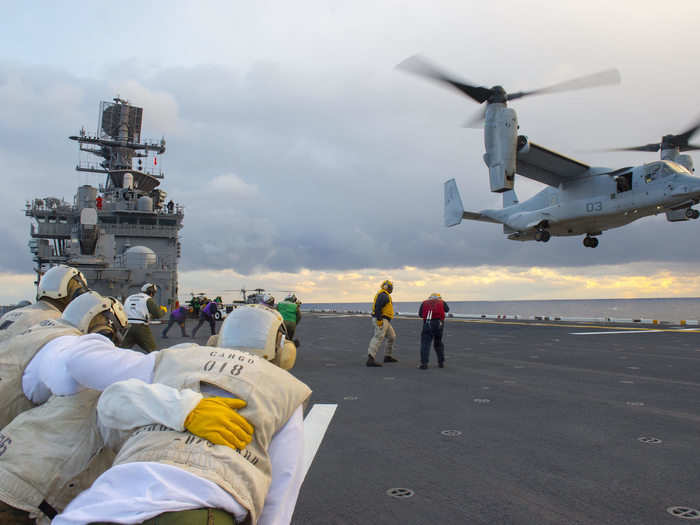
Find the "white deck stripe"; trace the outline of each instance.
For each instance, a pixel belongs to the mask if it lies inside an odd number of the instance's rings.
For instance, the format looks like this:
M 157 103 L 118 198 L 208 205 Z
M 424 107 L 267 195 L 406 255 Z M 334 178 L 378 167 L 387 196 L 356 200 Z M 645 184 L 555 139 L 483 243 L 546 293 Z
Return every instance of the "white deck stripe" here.
M 332 418 L 337 408 L 337 404 L 315 404 L 310 411 L 304 420 L 304 470 L 303 477 L 305 478 L 321 443 Z
M 618 331 L 609 331 L 587 332 L 583 332 L 571 333 L 568 335 L 596 335 L 619 334 L 627 334 L 650 333 L 655 333 L 662 332 L 665 330 L 620 330 Z

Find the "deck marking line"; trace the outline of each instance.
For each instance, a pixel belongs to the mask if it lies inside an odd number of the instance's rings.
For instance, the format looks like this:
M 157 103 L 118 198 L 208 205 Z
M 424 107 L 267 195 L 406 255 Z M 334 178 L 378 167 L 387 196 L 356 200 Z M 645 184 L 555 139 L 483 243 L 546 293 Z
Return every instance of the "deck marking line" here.
M 304 420 L 304 449 L 303 478 L 305 478 L 322 441 L 326 431 L 337 408 L 338 404 L 314 404 Z
M 665 331 L 663 330 L 655 330 L 640 330 L 618 331 L 609 331 L 587 332 L 583 332 L 569 333 L 569 335 L 597 335 L 620 334 L 626 334 L 649 333 L 657 333 Z

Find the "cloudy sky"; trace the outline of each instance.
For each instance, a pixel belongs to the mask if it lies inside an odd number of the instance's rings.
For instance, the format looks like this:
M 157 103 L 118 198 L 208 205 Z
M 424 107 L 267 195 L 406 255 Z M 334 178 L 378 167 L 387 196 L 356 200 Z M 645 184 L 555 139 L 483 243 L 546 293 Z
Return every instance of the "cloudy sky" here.
M 583 248 L 580 238 L 553 238 L 548 244 L 507 241 L 498 225 L 471 222 L 449 229 L 442 227 L 442 182 L 456 177 L 467 210 L 500 207 L 500 196 L 489 192 L 481 131 L 460 127 L 479 107 L 452 91 L 394 69 L 406 57 L 420 52 L 455 74 L 482 85 L 502 84 L 509 91 L 532 89 L 612 67 L 620 69 L 622 85 L 514 101 L 522 132 L 534 141 L 590 164 L 617 168 L 657 159 L 650 153 L 588 153 L 589 149 L 644 144 L 686 129 L 700 117 L 700 69 L 699 2 L 678 0 L 663 5 L 647 0 L 566 2 L 501 0 L 493 3 L 463 1 L 359 1 L 351 2 L 120 2 L 118 11 L 113 4 L 2 3 L 5 25 L 0 55 L 0 158 L 5 188 L 0 195 L 0 303 L 31 296 L 31 260 L 27 245 L 29 219 L 22 214 L 25 201 L 35 197 L 56 196 L 71 200 L 78 184 L 103 182 L 101 176 L 73 172 L 78 157 L 77 144 L 67 139 L 81 128 L 96 130 L 99 102 L 118 95 L 145 109 L 142 137 L 167 140 L 168 153 L 159 160 L 167 172 L 163 188 L 186 208 L 180 290 L 182 300 L 191 291 L 215 292 L 245 286 L 296 291 L 307 302 L 367 301 L 386 276 L 396 281 L 395 301 L 419 300 L 435 289 L 454 300 L 700 296 L 697 262 L 700 257 L 700 223 L 669 223 L 660 215 L 602 234 L 597 250 Z M 516 190 L 522 200 L 543 188 L 536 183 L 517 177 Z

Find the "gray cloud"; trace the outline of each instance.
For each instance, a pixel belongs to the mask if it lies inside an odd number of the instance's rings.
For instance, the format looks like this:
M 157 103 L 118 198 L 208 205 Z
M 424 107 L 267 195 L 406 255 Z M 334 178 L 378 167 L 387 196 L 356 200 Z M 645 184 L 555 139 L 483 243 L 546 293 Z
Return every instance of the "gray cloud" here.
M 241 273 L 266 270 L 337 269 L 460 265 L 565 266 L 697 260 L 697 223 L 669 224 L 660 216 L 605 233 L 597 250 L 583 249 L 580 238 L 555 238 L 547 244 L 508 242 L 497 225 L 466 222 L 450 230 L 442 227 L 442 181 L 456 177 L 468 210 L 500 206 L 500 197 L 489 193 L 481 132 L 459 127 L 478 107 L 458 94 L 393 69 L 405 56 L 420 51 L 477 83 L 501 83 L 512 89 L 528 89 L 615 65 L 623 71 L 623 86 L 529 99 L 516 104 L 522 131 L 537 142 L 590 163 L 615 167 L 654 160 L 653 156 L 580 154 L 586 148 L 650 142 L 665 133 L 680 131 L 697 116 L 686 105 L 695 95 L 689 86 L 698 84 L 698 73 L 669 58 L 675 45 L 685 45 L 687 64 L 699 56 L 680 14 L 673 15 L 667 26 L 658 26 L 638 13 L 629 14 L 631 27 L 647 24 L 659 32 L 648 42 L 619 25 L 624 13 L 618 9 L 604 19 L 594 10 L 536 9 L 542 20 L 520 7 L 506 19 L 493 22 L 500 8 L 481 6 L 470 11 L 455 5 L 443 13 L 411 5 L 402 21 L 388 17 L 387 7 L 374 14 L 385 21 L 381 31 L 352 10 L 322 12 L 329 22 L 347 28 L 347 43 L 329 36 L 325 47 L 305 32 L 298 15 L 287 12 L 299 40 L 287 40 L 288 52 L 274 39 L 257 41 L 245 50 L 249 58 L 237 60 L 251 35 L 242 27 L 229 48 L 220 46 L 215 57 L 202 51 L 181 61 L 125 59 L 139 54 L 132 48 L 120 59 L 103 62 L 98 76 L 83 78 L 63 67 L 0 62 L 0 158 L 7 183 L 0 212 L 7 249 L 0 253 L 0 269 L 22 272 L 31 265 L 26 243 L 28 221 L 21 210 L 26 198 L 56 194 L 70 200 L 79 182 L 101 183 L 101 178 L 74 174 L 78 146 L 66 139 L 83 125 L 94 130 L 99 102 L 119 94 L 144 107 L 144 137 L 167 137 L 168 151 L 161 161 L 167 174 L 164 185 L 170 196 L 186 206 L 182 269 L 232 268 Z M 522 199 L 539 190 L 539 185 L 519 179 L 515 185 Z M 210 32 L 192 46 L 204 48 L 221 22 L 212 20 Z M 518 15 L 524 24 L 501 32 Z M 668 69 L 667 76 L 657 74 L 659 63 Z M 673 100 L 658 96 L 672 90 Z M 636 44 L 621 45 L 628 37 Z

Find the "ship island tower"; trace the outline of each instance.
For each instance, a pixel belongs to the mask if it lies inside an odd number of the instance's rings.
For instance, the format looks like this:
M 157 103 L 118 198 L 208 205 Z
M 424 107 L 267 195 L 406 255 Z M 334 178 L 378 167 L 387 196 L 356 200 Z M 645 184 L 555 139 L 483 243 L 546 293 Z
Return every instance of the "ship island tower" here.
M 65 264 L 78 268 L 86 276 L 90 288 L 104 295 L 113 296 L 123 301 L 130 295 L 139 291 L 144 282 L 155 283 L 158 289 L 155 301 L 171 310 L 177 301 L 178 289 L 177 267 L 181 249 L 178 232 L 183 227 L 184 207 L 167 199 L 167 194 L 159 187 L 164 174 L 158 164 L 158 156 L 165 153 L 165 139 L 155 142 L 141 139 L 142 108 L 131 105 L 125 100 L 114 98 L 112 102 L 101 102 L 97 133 L 91 134 L 81 128 L 80 135 L 68 137 L 78 143 L 81 156 L 76 171 L 107 175 L 104 184 L 79 186 L 72 204 L 54 197 L 36 198 L 26 204 L 25 215 L 32 218 L 29 247 L 36 265 L 37 281 L 52 265 Z

